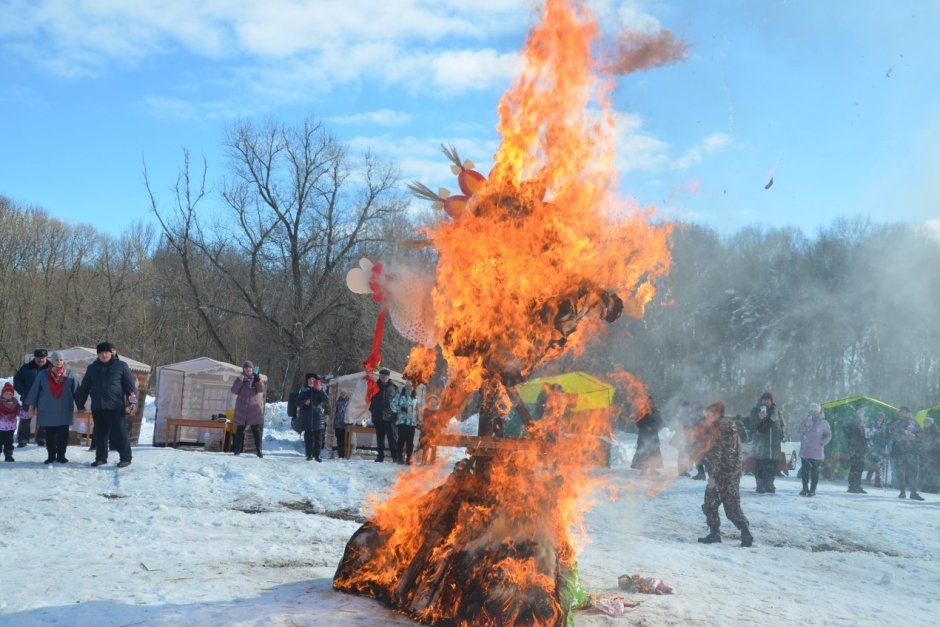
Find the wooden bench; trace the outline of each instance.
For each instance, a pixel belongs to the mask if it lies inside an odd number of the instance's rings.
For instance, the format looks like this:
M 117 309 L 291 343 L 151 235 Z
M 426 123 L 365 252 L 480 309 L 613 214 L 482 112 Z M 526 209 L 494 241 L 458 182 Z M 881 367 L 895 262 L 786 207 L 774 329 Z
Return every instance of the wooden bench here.
M 164 440 L 165 446 L 179 447 L 179 429 L 182 427 L 192 427 L 200 429 L 219 429 L 223 430 L 223 439 L 229 421 L 223 420 L 191 419 L 181 418 L 167 418 L 165 426 L 165 436 Z M 173 439 L 170 438 L 171 428 L 173 432 Z

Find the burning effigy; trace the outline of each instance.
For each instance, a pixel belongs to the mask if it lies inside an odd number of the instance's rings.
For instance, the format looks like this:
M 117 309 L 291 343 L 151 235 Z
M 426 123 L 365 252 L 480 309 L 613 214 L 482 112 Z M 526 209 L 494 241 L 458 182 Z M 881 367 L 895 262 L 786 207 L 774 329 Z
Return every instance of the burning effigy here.
M 582 2 L 549 0 L 522 53 L 523 72 L 500 100 L 498 130 L 502 141 L 486 177 L 451 147 L 444 147 L 460 189 L 459 195 L 413 183 L 411 191 L 440 207 L 441 216 L 422 233 L 437 254 L 433 274 L 366 259 L 346 277 L 350 288 L 383 301 L 396 328 L 416 343 L 404 374 L 418 384 L 428 383 L 440 356 L 447 367 L 435 407 L 424 410 L 422 446 L 465 445 L 468 454 L 446 477 L 434 466 L 417 466 L 402 475 L 389 498 L 375 505 L 375 515 L 351 537 L 332 584 L 339 590 L 368 595 L 423 622 L 441 625 L 559 625 L 568 621 L 577 590 L 576 548 L 584 541 L 582 518 L 589 505 L 583 496 L 598 484 L 590 469 L 601 453 L 601 438 L 611 432 L 610 409 L 581 412 L 575 425 L 567 418 L 563 402 L 547 402 L 539 420 L 530 416 L 513 388 L 550 362 L 584 350 L 589 341 L 624 314 L 638 318 L 655 295 L 654 281 L 669 270 L 670 225 L 653 223 L 651 212 L 630 205 L 617 196 L 614 122 L 609 103 L 611 59 L 595 57 L 599 28 Z M 447 425 L 475 394 L 481 398 L 477 436 L 460 436 L 447 432 Z M 524 438 L 501 437 L 506 417 L 514 407 L 525 421 Z

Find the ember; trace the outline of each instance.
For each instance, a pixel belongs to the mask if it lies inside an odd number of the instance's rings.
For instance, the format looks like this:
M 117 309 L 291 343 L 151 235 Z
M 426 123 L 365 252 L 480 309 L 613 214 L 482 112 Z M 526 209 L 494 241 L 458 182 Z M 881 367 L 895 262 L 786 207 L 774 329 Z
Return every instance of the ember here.
M 651 226 L 647 214 L 625 208 L 615 193 L 613 131 L 607 96 L 611 84 L 594 73 L 590 50 L 598 29 L 583 5 L 562 0 L 548 0 L 541 23 L 532 30 L 523 54 L 525 70 L 499 103 L 501 144 L 488 177 L 479 174 L 451 148 L 445 149 L 462 192 L 459 198 L 415 184 L 412 191 L 438 204 L 443 215 L 425 234 L 439 252 L 432 289 L 428 294 L 436 344 L 447 365 L 447 380 L 436 408 L 424 411 L 422 445 L 459 444 L 467 447 L 469 456 L 444 478 L 438 465 L 416 467 L 400 480 L 389 500 L 375 505 L 375 516 L 352 537 L 333 581 L 336 589 L 370 595 L 420 620 L 435 624 L 563 624 L 568 617 L 577 587 L 575 557 L 583 536 L 580 519 L 588 506 L 583 497 L 596 486 L 589 469 L 602 455 L 600 437 L 611 432 L 609 408 L 578 413 L 576 424 L 566 416 L 564 395 L 553 393 L 539 420 L 531 420 L 512 388 L 553 359 L 582 350 L 586 341 L 624 313 L 638 318 L 655 293 L 652 281 L 668 271 L 669 226 Z M 482 395 L 478 437 L 454 436 L 444 430 L 477 391 Z M 427 383 L 435 362 L 434 346 L 413 349 L 406 374 Z M 527 426 L 522 439 L 501 437 L 504 419 L 515 405 Z

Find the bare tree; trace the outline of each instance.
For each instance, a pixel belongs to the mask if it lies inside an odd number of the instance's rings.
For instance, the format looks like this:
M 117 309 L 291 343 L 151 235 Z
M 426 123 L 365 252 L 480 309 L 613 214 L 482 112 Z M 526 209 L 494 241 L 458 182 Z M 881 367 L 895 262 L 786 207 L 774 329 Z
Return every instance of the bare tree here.
M 296 127 L 269 123 L 259 126 L 246 122 L 235 123 L 227 132 L 225 142 L 229 157 L 228 176 L 222 186 L 221 198 L 228 212 L 211 224 L 204 224 L 195 208 L 205 197 L 205 174 L 200 185 L 194 188 L 190 182 L 188 154 L 175 190 L 177 202 L 174 215 L 162 214 L 151 191 L 151 201 L 166 239 L 183 261 L 184 276 L 200 315 L 229 361 L 236 357 L 219 334 L 213 313 L 259 323 L 279 349 L 280 361 L 287 364 L 281 374 L 283 395 L 299 360 L 315 345 L 314 328 L 342 308 L 344 291 L 337 288 L 337 278 L 364 247 L 381 242 L 381 223 L 403 211 L 406 201 L 396 192 L 397 169 L 368 154 L 355 158 L 317 122 L 306 121 Z M 231 300 L 207 300 L 194 268 L 197 257 L 209 265 L 212 280 L 229 288 Z

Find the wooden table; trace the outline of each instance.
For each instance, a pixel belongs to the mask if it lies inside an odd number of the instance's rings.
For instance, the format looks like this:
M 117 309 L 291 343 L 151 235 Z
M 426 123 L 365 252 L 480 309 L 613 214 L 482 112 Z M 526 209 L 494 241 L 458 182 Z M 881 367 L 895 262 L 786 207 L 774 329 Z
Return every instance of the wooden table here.
M 179 429 L 182 427 L 194 427 L 200 429 L 222 429 L 224 438 L 224 433 L 227 427 L 228 421 L 224 420 L 189 419 L 183 418 L 167 418 L 165 426 L 165 436 L 164 440 L 165 446 L 171 446 L 170 431 L 173 430 L 172 446 L 179 447 Z
M 350 424 L 346 424 L 345 430 L 344 455 L 346 459 L 350 458 L 353 451 L 351 434 L 354 433 L 375 435 L 375 428 L 372 426 L 363 426 Z

